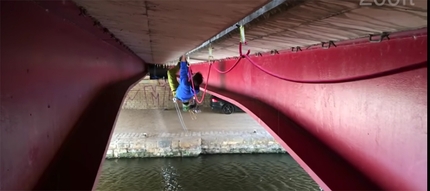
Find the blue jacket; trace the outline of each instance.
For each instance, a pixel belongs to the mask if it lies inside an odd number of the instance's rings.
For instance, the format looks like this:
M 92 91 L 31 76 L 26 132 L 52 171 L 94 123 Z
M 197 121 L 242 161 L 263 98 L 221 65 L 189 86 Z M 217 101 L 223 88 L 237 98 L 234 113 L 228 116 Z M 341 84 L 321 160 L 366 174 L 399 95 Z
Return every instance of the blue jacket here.
M 187 62 L 181 62 L 180 65 L 180 78 L 179 85 L 176 91 L 176 97 L 182 101 L 185 102 L 193 98 L 194 94 L 194 92 L 192 86 L 191 81 L 188 81 L 189 70 L 187 64 Z M 199 88 L 196 87 L 195 94 L 199 93 Z

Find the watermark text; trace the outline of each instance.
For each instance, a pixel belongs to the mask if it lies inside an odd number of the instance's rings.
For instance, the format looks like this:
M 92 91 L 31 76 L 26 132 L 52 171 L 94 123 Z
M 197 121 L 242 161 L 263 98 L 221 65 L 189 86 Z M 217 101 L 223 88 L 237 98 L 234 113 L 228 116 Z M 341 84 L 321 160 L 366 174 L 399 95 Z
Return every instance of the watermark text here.
M 414 0 L 372 0 L 368 1 L 364 0 L 360 0 L 360 1 L 359 5 L 362 6 L 373 6 L 371 5 L 382 6 L 386 5 L 395 6 L 413 6 L 415 5 Z

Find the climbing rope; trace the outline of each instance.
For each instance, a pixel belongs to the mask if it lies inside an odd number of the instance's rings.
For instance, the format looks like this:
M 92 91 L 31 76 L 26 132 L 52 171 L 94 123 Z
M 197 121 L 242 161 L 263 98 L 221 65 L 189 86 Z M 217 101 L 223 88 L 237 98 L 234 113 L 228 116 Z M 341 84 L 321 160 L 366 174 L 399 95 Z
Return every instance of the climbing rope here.
M 225 74 L 233 70 L 242 59 L 243 58 L 245 57 L 242 54 L 242 43 L 239 43 L 239 52 L 241 56 L 239 58 L 233 65 L 232 67 L 225 71 L 222 71 L 218 69 L 215 67 L 212 68 L 215 69 L 218 73 Z M 249 49 L 246 55 L 249 55 L 250 54 L 250 50 Z
M 267 70 L 252 60 L 249 55 L 250 51 L 249 49 L 246 54 L 243 54 L 242 49 L 242 45 L 247 43 L 245 39 L 245 34 L 244 27 L 240 25 L 240 33 L 239 54 L 239 59 L 234 63 L 232 67 L 225 71 L 220 70 L 215 67 L 212 68 L 221 74 L 225 74 L 229 72 L 238 65 L 239 62 L 244 58 L 250 62 L 253 65 L 262 71 L 270 75 L 279 79 L 291 82 L 298 83 L 318 84 L 341 83 L 371 79 L 389 75 L 397 73 L 416 69 L 424 67 L 428 67 L 426 62 L 418 63 L 410 65 L 397 68 L 365 75 L 355 76 L 343 78 L 336 79 L 320 80 L 296 80 L 281 76 Z M 209 75 L 212 64 L 211 61 L 209 68 L 208 77 Z M 206 82 L 206 87 L 209 82 Z
M 194 81 L 192 79 L 193 74 L 191 68 L 189 68 L 189 76 L 192 86 L 192 90 L 194 94 L 194 100 L 199 104 L 201 104 L 203 102 L 205 95 L 207 91 L 208 80 L 209 80 L 212 64 L 212 58 L 213 60 L 212 51 L 212 47 L 210 43 L 208 50 L 209 55 L 208 57 L 208 61 L 210 65 L 209 64 L 208 74 L 206 78 L 206 81 L 204 89 L 201 100 L 198 99 L 195 88 L 194 83 Z
M 197 103 L 201 104 L 204 100 L 205 95 L 207 91 L 207 87 L 211 71 L 213 55 L 212 57 L 212 47 L 210 43 L 208 53 L 209 51 L 208 61 L 210 65 L 209 66 L 208 72 L 204 89 L 201 100 L 198 99 L 195 89 L 194 83 L 192 79 L 192 75 L 193 75 L 191 68 L 189 68 L 189 77 L 191 80 L 192 88 L 194 93 L 194 97 Z M 241 42 L 239 45 L 239 52 L 241 56 L 240 57 L 234 65 L 228 70 L 223 72 L 215 68 L 215 70 L 219 72 L 220 73 L 227 73 L 231 71 L 240 61 L 243 57 L 248 55 L 250 54 L 250 50 L 249 49 L 246 55 L 242 55 L 242 43 L 246 44 L 245 37 L 244 29 L 243 24 L 240 28 Z
M 406 71 L 408 71 L 428 66 L 426 62 L 417 63 L 406 66 L 404 66 L 397 68 L 370 74 L 348 77 L 336 79 L 320 80 L 297 80 L 288 78 L 281 76 L 278 75 L 265 69 L 261 66 L 256 63 L 247 55 L 245 55 L 248 61 L 258 68 L 262 71 L 270 75 L 279 79 L 291 82 L 297 83 L 318 84 L 324 84 L 343 83 L 355 81 L 365 80 L 382 77 L 385 76 L 394 74 Z
M 173 102 L 174 102 L 177 114 L 180 121 L 181 125 L 185 132 L 188 132 L 188 130 L 184 122 L 181 111 L 180 110 L 179 106 L 177 102 L 177 99 L 175 98 L 173 98 Z
M 195 89 L 194 83 L 192 79 L 191 78 L 192 89 L 194 93 L 195 101 L 200 104 L 203 102 L 205 95 L 207 91 L 208 80 L 209 80 L 211 68 L 212 66 L 212 64 L 209 65 L 208 74 L 206 78 L 206 81 L 204 89 L 201 100 L 198 99 Z M 189 71 L 191 76 L 192 76 L 192 72 L 190 68 Z

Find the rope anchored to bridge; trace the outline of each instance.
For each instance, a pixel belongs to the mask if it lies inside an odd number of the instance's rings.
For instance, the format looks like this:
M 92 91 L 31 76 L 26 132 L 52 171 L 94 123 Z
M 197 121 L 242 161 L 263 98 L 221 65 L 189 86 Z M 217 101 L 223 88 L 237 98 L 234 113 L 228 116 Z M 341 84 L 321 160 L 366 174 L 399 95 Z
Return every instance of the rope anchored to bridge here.
M 247 51 L 246 54 L 243 54 L 242 46 L 247 44 L 245 37 L 245 31 L 243 25 L 242 26 L 238 26 L 240 30 L 239 54 L 239 57 L 233 65 L 232 67 L 225 71 L 222 71 L 215 67 L 212 68 L 219 73 L 225 74 L 233 70 L 244 57 L 247 60 L 253 65 L 259 69 L 267 74 L 282 80 L 296 83 L 319 84 L 343 83 L 348 82 L 364 80 L 370 79 L 377 78 L 402 72 L 416 69 L 428 66 L 426 63 L 418 63 L 407 66 L 402 67 L 374 73 L 370 74 L 341 78 L 337 79 L 317 80 L 298 80 L 285 77 L 277 74 L 273 72 L 269 71 L 258 64 L 249 56 L 250 50 Z M 213 61 L 212 61 L 208 70 L 208 78 L 210 73 L 210 72 Z M 205 86 L 207 85 L 208 80 L 207 78 Z M 206 91 L 206 86 L 204 90 Z
M 337 79 L 321 80 L 298 80 L 292 79 L 278 75 L 272 72 L 267 70 L 261 66 L 251 59 L 250 55 L 250 50 L 247 51 L 246 54 L 243 54 L 242 46 L 247 44 L 245 37 L 245 32 L 243 26 L 239 26 L 240 31 L 239 54 L 238 58 L 231 68 L 225 71 L 222 71 L 217 68 L 212 66 L 214 62 L 212 54 L 212 47 L 213 46 L 209 45 L 209 55 L 208 60 L 209 66 L 204 89 L 201 99 L 198 99 L 195 89 L 193 79 L 191 82 L 192 88 L 194 92 L 194 99 L 197 103 L 201 104 L 203 101 L 206 93 L 210 75 L 212 67 L 215 71 L 221 74 L 225 74 L 232 71 L 244 57 L 247 60 L 253 65 L 259 69 L 267 74 L 282 80 L 297 83 L 319 84 L 342 83 L 370 79 L 389 75 L 402 72 L 420 68 L 427 67 L 427 63 L 422 63 L 412 64 L 412 65 L 380 72 L 378 72 L 371 74 L 349 77 Z M 183 121 L 182 116 L 178 107 L 177 106 L 178 116 L 179 116 L 184 129 L 187 129 Z M 191 77 L 194 75 L 189 67 L 189 76 Z M 192 119 L 196 119 L 195 115 L 191 115 Z

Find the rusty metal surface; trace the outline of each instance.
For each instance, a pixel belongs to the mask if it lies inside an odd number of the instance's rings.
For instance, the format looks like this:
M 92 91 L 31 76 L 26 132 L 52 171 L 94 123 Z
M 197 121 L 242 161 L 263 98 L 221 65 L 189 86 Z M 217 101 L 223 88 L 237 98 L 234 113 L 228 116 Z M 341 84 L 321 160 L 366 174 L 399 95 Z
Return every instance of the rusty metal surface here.
M 260 52 L 269 52 L 274 49 L 279 50 L 284 50 L 299 46 L 302 50 L 312 45 L 316 45 L 321 46 L 320 42 L 349 40 L 367 36 L 370 34 L 379 34 L 382 32 L 396 32 L 422 28 L 427 27 L 427 0 L 400 1 L 396 7 L 389 4 L 396 1 L 385 1 L 385 4 L 378 6 L 373 1 L 369 0 L 363 1 L 363 3 L 372 3 L 372 6 L 364 5 L 360 7 L 360 0 L 290 0 L 259 18 L 245 26 L 246 39 L 249 45 L 245 48 L 250 48 L 253 54 Z M 231 57 L 238 56 L 237 44 L 239 43 L 239 30 L 235 31 L 216 42 L 212 43 L 214 59 L 221 59 Z M 208 59 L 208 52 L 207 48 L 203 48 L 190 55 L 191 63 L 201 62 Z
M 78 5 L 83 7 L 87 10 L 88 14 L 95 18 L 119 39 L 120 39 L 139 56 L 148 63 L 165 63 L 169 61 L 176 60 L 182 54 L 200 45 L 200 44 L 254 11 L 269 1 L 267 0 L 231 1 L 188 0 L 182 1 L 177 1 L 163 0 L 159 1 L 153 0 L 135 0 L 131 1 L 115 0 L 74 0 Z

